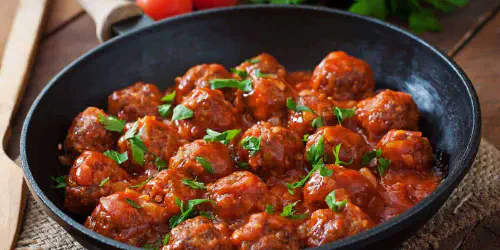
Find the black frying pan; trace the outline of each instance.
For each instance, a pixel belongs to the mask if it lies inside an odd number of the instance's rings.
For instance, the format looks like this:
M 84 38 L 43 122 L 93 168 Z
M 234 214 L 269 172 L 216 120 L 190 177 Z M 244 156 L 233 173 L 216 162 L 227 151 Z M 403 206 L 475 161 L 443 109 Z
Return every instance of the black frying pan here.
M 85 228 L 82 224 L 85 218 L 66 212 L 63 206 L 63 192 L 52 188 L 50 177 L 67 174 L 68 170 L 59 163 L 57 145 L 63 141 L 72 119 L 89 105 L 106 108 L 107 96 L 113 91 L 127 86 L 137 81 L 153 82 L 163 89 L 174 84 L 174 77 L 181 75 L 191 66 L 203 63 L 218 62 L 230 67 L 261 52 L 267 52 L 275 56 L 289 70 L 311 70 L 330 51 L 343 50 L 368 62 L 374 71 L 377 88 L 389 88 L 411 93 L 422 114 L 420 128 L 430 140 L 433 147 L 445 152 L 449 158 L 449 173 L 432 195 L 402 214 L 368 231 L 318 248 L 325 249 L 387 248 L 398 245 L 434 215 L 470 168 L 478 149 L 481 131 L 480 107 L 476 93 L 470 81 L 458 66 L 441 52 L 415 36 L 398 28 L 376 20 L 340 11 L 316 7 L 268 6 L 245 6 L 200 12 L 170 19 L 125 36 L 114 39 L 93 50 L 67 67 L 52 80 L 35 101 L 24 123 L 21 141 L 21 152 L 25 174 L 32 191 L 48 213 L 52 217 L 83 245 L 91 249 L 135 249 L 129 246 L 104 237 Z

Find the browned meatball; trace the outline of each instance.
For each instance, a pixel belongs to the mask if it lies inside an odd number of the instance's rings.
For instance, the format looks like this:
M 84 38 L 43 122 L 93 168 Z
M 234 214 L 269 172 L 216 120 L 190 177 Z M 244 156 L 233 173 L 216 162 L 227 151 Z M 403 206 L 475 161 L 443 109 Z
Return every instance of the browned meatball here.
M 238 249 L 244 250 L 279 249 L 298 250 L 300 247 L 300 242 L 295 231 L 294 225 L 289 219 L 276 215 L 271 215 L 267 213 L 258 213 L 250 216 L 247 222 L 240 228 L 233 232 L 231 238 L 234 245 L 238 246 Z
M 65 190 L 65 208 L 72 212 L 80 214 L 89 214 L 95 207 L 98 203 L 100 198 L 125 189 L 129 185 L 127 173 L 122 169 L 111 159 L 99 152 L 91 151 L 85 151 L 75 160 L 74 164 L 71 168 L 69 173 Z
M 154 163 L 157 157 L 161 158 L 164 161 L 168 161 L 174 154 L 180 145 L 178 133 L 174 127 L 156 119 L 154 116 L 147 116 L 137 121 L 137 127 L 135 135 L 139 137 L 147 149 L 144 154 L 144 163 L 138 162 L 133 156 L 131 143 L 126 134 L 119 139 L 118 144 L 119 151 L 123 152 L 127 151 L 129 156 L 129 161 L 124 165 L 127 171 L 136 174 L 142 174 L 144 169 L 152 170 L 156 169 Z M 148 174 L 151 175 L 157 172 L 155 172 Z M 131 130 L 135 125 L 130 128 Z
M 325 199 L 328 194 L 334 190 L 339 189 L 344 189 L 350 200 L 356 205 L 360 207 L 374 218 L 378 219 L 377 215 L 380 214 L 383 207 L 383 200 L 375 187 L 367 178 L 357 171 L 331 164 L 325 166 L 333 171 L 332 175 L 327 177 L 321 175 L 319 171 L 316 171 L 306 183 L 303 190 L 304 201 L 308 207 L 312 209 L 319 208 L 323 208 L 327 207 Z
M 341 51 L 334 51 L 327 55 L 315 69 L 311 81 L 311 85 L 312 89 L 322 92 L 336 100 L 360 100 L 365 98 L 371 96 L 374 88 L 374 80 L 372 71 L 369 65 L 365 62 L 349 55 Z
M 89 107 L 75 117 L 69 129 L 65 142 L 65 149 L 69 152 L 79 154 L 86 150 L 103 152 L 109 149 L 112 149 L 118 136 L 117 133 L 106 130 L 103 124 L 100 123 L 99 119 L 99 115 L 107 117 L 106 113 L 100 109 L 93 107 Z
M 416 132 L 400 130 L 391 130 L 381 139 L 377 145 L 378 148 L 382 150 L 382 157 L 392 161 L 391 162 L 390 167 L 396 169 L 402 169 L 406 168 L 419 170 L 428 169 L 432 167 L 434 157 L 432 152 L 432 148 L 427 138 L 422 136 L 422 132 Z
M 263 181 L 258 176 L 246 171 L 239 171 L 233 173 L 230 175 L 220 179 L 213 183 L 207 186 L 208 193 L 206 195 L 207 198 L 213 200 L 216 204 L 213 209 L 215 213 L 219 218 L 227 220 L 239 219 L 252 213 L 263 212 L 267 204 L 269 204 L 270 198 L 269 190 Z
M 298 201 L 302 200 L 302 188 L 300 187 L 295 190 L 294 194 L 292 194 L 288 191 L 287 184 L 293 183 L 299 181 L 307 175 L 306 171 L 299 169 L 292 169 L 281 175 L 273 175 L 268 178 L 266 182 L 271 194 L 271 197 L 273 200 L 272 204 L 274 205 L 276 211 L 281 211 L 283 207 Z M 304 203 L 300 203 L 293 208 L 296 210 L 302 212 L 302 204 Z
M 239 144 L 239 151 L 238 153 L 240 161 L 248 162 L 253 171 L 259 172 L 259 174 L 268 175 L 271 173 L 283 173 L 293 167 L 302 166 L 303 162 L 303 154 L 304 146 L 300 137 L 294 132 L 286 128 L 278 126 L 273 126 L 269 123 L 265 122 L 260 122 L 249 129 L 243 134 L 241 142 Z M 260 140 L 260 142 L 257 150 L 248 149 L 246 141 L 256 141 Z
M 167 245 L 162 248 L 162 250 L 187 249 L 195 250 L 196 249 L 218 250 L 231 249 L 233 248 L 229 236 L 229 232 L 223 227 L 218 227 L 211 222 L 213 221 L 201 216 L 199 216 L 185 221 L 170 231 L 170 239 Z
M 128 121 L 134 121 L 147 115 L 154 116 L 159 116 L 158 111 L 158 105 L 161 105 L 162 94 L 155 85 L 139 82 L 124 89 L 113 92 L 108 98 L 108 111 L 110 114 L 118 116 L 118 118 Z
M 398 129 L 417 130 L 420 115 L 417 106 L 410 95 L 402 92 L 398 92 L 390 90 L 386 90 L 381 92 L 374 97 L 361 101 L 357 104 L 356 115 L 363 129 L 368 136 L 370 140 L 376 142 L 391 129 Z
M 180 180 L 187 179 L 192 179 L 188 176 L 187 176 L 175 169 L 161 170 L 155 177 L 146 183 L 142 192 L 151 198 L 155 202 L 162 204 L 165 209 L 164 213 L 162 216 L 163 221 L 165 221 L 174 215 L 180 213 L 180 209 L 175 201 L 176 197 L 180 200 L 185 201 L 198 198 L 201 194 L 200 191 L 183 184 Z
M 320 139 L 323 138 L 325 158 L 324 159 L 325 163 L 330 163 L 334 164 L 336 159 L 335 158 L 333 152 L 336 146 L 340 144 L 339 156 L 339 160 L 348 163 L 352 161 L 352 163 L 344 167 L 355 169 L 360 169 L 362 156 L 370 149 L 362 136 L 342 126 L 338 125 L 336 126 L 325 126 L 320 128 L 314 134 L 310 136 L 306 145 L 306 153 L 313 145 L 317 145 Z
M 199 88 L 192 91 L 191 94 L 186 97 L 181 104 L 193 111 L 193 116 L 187 119 L 175 121 L 181 138 L 189 140 L 201 139 L 206 133 L 206 129 L 209 128 L 213 130 L 222 132 L 227 130 L 236 128 L 240 126 L 240 117 L 237 111 L 230 103 L 225 100 L 221 91 L 217 90 L 213 90 L 206 88 Z
M 161 214 L 162 207 L 143 199 L 148 197 L 142 196 L 132 190 L 128 189 L 123 192 L 118 192 L 106 197 L 101 198 L 98 205 L 93 212 L 87 219 L 85 223 L 86 227 L 104 236 L 135 246 L 141 246 L 148 243 L 155 243 L 168 229 L 160 224 L 157 218 L 155 218 L 157 214 Z
M 293 95 L 293 90 L 286 82 L 286 72 L 283 66 L 279 64 L 275 58 L 268 54 L 263 54 L 246 61 L 236 68 L 240 70 L 246 70 L 253 84 L 253 91 L 245 95 L 245 101 L 250 112 L 257 121 L 268 121 L 275 125 L 284 125 L 286 122 L 286 99 Z
M 203 140 L 197 140 L 180 147 L 176 154 L 170 159 L 169 168 L 178 169 L 193 177 L 197 177 L 201 181 L 206 183 L 215 181 L 232 173 L 234 170 L 233 166 L 234 164 L 231 157 L 231 152 L 227 146 L 219 142 L 206 142 Z M 197 157 L 201 157 L 209 163 L 213 173 L 208 172 L 197 159 Z
M 308 247 L 314 247 L 326 244 L 350 236 L 357 234 L 360 232 L 367 230 L 375 226 L 375 224 L 366 213 L 365 213 L 358 207 L 353 204 L 348 202 L 344 209 L 339 212 L 335 212 L 330 209 L 320 209 L 313 212 L 309 220 L 298 228 L 298 233 L 303 242 L 304 245 Z
M 180 103 L 190 94 L 193 89 L 198 88 L 210 88 L 210 84 L 209 81 L 217 78 L 224 79 L 228 79 L 232 78 L 232 74 L 227 71 L 222 65 L 218 64 L 202 64 L 190 68 L 183 77 L 178 77 L 175 79 L 176 83 L 176 102 Z

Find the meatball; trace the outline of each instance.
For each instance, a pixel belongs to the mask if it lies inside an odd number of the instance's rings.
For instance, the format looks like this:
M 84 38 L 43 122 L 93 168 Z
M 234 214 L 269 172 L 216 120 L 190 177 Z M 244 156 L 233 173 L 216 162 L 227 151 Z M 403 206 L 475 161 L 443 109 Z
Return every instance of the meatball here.
M 348 202 L 344 209 L 339 212 L 335 212 L 330 209 L 320 209 L 312 213 L 311 218 L 298 228 L 298 233 L 303 242 L 304 245 L 308 247 L 314 247 L 325 244 L 350 236 L 357 234 L 360 232 L 367 230 L 375 226 L 375 223 L 371 220 L 369 216 L 358 207 L 353 204 Z
M 286 102 L 287 98 L 293 95 L 293 90 L 286 82 L 286 72 L 283 66 L 279 64 L 275 58 L 267 54 L 263 54 L 246 61 L 236 68 L 240 70 L 246 70 L 253 84 L 253 91 L 245 95 L 245 102 L 248 108 L 248 110 L 257 121 L 268 121 L 275 125 L 284 125 L 286 122 Z
M 316 92 L 309 90 L 304 90 L 298 93 L 297 105 L 305 106 L 313 110 L 316 114 L 306 111 L 296 112 L 292 110 L 289 110 L 288 123 L 288 127 L 293 131 L 301 135 L 308 133 L 314 133 L 315 129 L 312 125 L 312 121 L 320 115 L 324 125 L 333 125 L 337 124 L 336 117 L 334 113 L 334 103 L 323 93 Z
M 336 159 L 335 158 L 333 152 L 336 146 L 340 144 L 339 156 L 339 160 L 348 163 L 352 161 L 352 163 L 345 166 L 346 167 L 354 169 L 360 169 L 362 157 L 370 148 L 365 141 L 362 136 L 350 130 L 339 125 L 336 126 L 325 126 L 318 129 L 315 134 L 309 137 L 306 147 L 306 155 L 312 146 L 317 145 L 320 139 L 323 138 L 325 158 L 324 159 L 325 163 L 330 163 L 334 164 Z
M 287 184 L 293 183 L 299 181 L 307 175 L 306 171 L 299 169 L 292 169 L 281 175 L 275 175 L 271 176 L 267 179 L 266 184 L 270 191 L 271 197 L 273 200 L 272 204 L 274 205 L 276 211 L 280 211 L 285 206 L 292 203 L 302 200 L 302 188 L 300 187 L 295 190 L 294 194 L 292 194 L 288 191 Z M 296 210 L 300 211 L 304 210 L 301 207 L 303 203 L 299 203 L 295 208 Z
M 386 90 L 381 92 L 374 97 L 361 101 L 357 105 L 356 114 L 361 126 L 370 140 L 376 142 L 391 129 L 398 129 L 417 130 L 420 115 L 417 106 L 410 95 L 402 92 L 398 92 L 390 90 Z
M 99 122 L 100 115 L 107 117 L 106 113 L 100 109 L 93 107 L 88 107 L 74 118 L 68 132 L 65 142 L 65 148 L 67 152 L 79 154 L 86 150 L 103 152 L 109 149 L 112 149 L 118 136 L 117 133 L 106 130 L 103 124 Z
M 99 204 L 85 222 L 86 227 L 104 236 L 135 246 L 140 246 L 149 243 L 155 243 L 161 236 L 167 232 L 168 228 L 164 228 L 155 218 L 155 214 L 161 213 L 162 207 L 143 199 L 148 197 L 141 196 L 133 190 L 128 189 L 123 192 L 118 192 L 106 197 L 100 199 Z
M 139 159 L 134 159 L 132 150 L 132 146 L 127 134 L 132 132 L 129 131 L 119 139 L 118 144 L 119 151 L 122 152 L 128 151 L 129 161 L 124 165 L 128 172 L 141 174 L 144 169 L 155 171 L 156 167 L 154 163 L 157 157 L 161 158 L 164 161 L 168 161 L 174 154 L 180 145 L 179 136 L 176 130 L 173 126 L 158 120 L 153 116 L 146 116 L 143 118 L 138 120 L 130 129 L 136 128 L 134 134 L 139 137 L 146 148 L 144 155 L 144 163 L 136 161 Z M 155 172 L 149 174 L 154 174 Z
M 203 140 L 197 140 L 180 147 L 175 156 L 170 159 L 169 168 L 176 169 L 183 171 L 190 176 L 196 177 L 201 181 L 206 183 L 213 182 L 234 172 L 233 164 L 234 165 L 229 148 L 225 145 L 219 142 L 207 142 Z M 204 159 L 209 163 L 213 173 L 208 172 L 197 159 L 198 156 Z
M 249 129 L 243 134 L 241 142 L 239 144 L 238 154 L 240 161 L 244 161 L 248 163 L 252 170 L 258 172 L 263 175 L 268 175 L 272 173 L 283 173 L 293 167 L 301 167 L 303 164 L 303 154 L 304 146 L 300 137 L 294 132 L 286 128 L 278 126 L 273 126 L 269 123 L 265 122 L 260 122 Z M 247 142 L 250 140 L 259 140 L 259 144 L 258 149 L 248 149 Z
M 263 212 L 267 204 L 270 204 L 270 198 L 269 191 L 266 185 L 258 176 L 246 171 L 239 171 L 233 173 L 230 175 L 220 179 L 213 183 L 208 185 L 206 197 L 216 203 L 216 206 L 213 208 L 216 215 L 220 218 L 226 220 L 233 220 L 241 218 L 252 213 Z
M 80 214 L 90 214 L 98 203 L 100 198 L 125 189 L 129 185 L 127 173 L 122 169 L 111 159 L 99 152 L 91 151 L 85 151 L 75 160 L 74 164 L 71 168 L 67 180 L 67 184 L 65 190 L 65 208 L 72 212 Z
M 391 130 L 380 140 L 377 146 L 382 152 L 382 157 L 392 161 L 391 162 L 390 167 L 396 169 L 405 169 L 403 168 L 422 170 L 431 168 L 433 163 L 434 158 L 431 145 L 426 137 L 422 137 L 422 133 L 418 132 L 399 130 Z
M 162 248 L 162 250 L 187 249 L 213 249 L 217 250 L 232 249 L 231 241 L 229 235 L 229 233 L 225 227 L 218 227 L 211 222 L 213 221 L 201 216 L 199 216 L 185 221 L 170 231 L 170 239 L 167 245 Z
M 290 73 L 286 76 L 286 80 L 291 86 L 297 90 L 301 90 L 309 87 L 309 83 L 311 78 L 312 78 L 312 72 L 310 71 L 300 71 L 296 72 L 292 72 Z
M 341 51 L 334 51 L 327 55 L 315 69 L 311 81 L 311 86 L 313 90 L 324 93 L 328 96 L 330 96 L 335 100 L 360 100 L 365 98 L 371 96 L 374 88 L 374 79 L 372 71 L 369 65 L 365 62 L 349 55 Z
M 377 218 L 383 208 L 383 200 L 376 188 L 373 185 L 367 178 L 357 171 L 331 164 L 326 166 L 327 168 L 334 171 L 331 176 L 321 176 L 320 171 L 314 172 L 304 186 L 303 196 L 305 204 L 312 210 L 318 208 L 323 208 L 327 207 L 325 199 L 328 194 L 334 190 L 339 189 L 345 189 L 345 191 L 352 203 L 360 207 L 374 218 Z
M 158 110 L 158 106 L 162 104 L 161 102 L 162 94 L 155 85 L 139 82 L 138 83 L 118 91 L 113 92 L 108 98 L 108 111 L 110 114 L 118 116 L 118 118 L 128 121 L 134 121 L 147 115 L 154 116 L 159 116 Z
M 210 88 L 210 84 L 209 81 L 217 78 L 224 79 L 228 79 L 232 78 L 232 74 L 227 71 L 222 65 L 218 64 L 202 64 L 190 68 L 183 77 L 178 77 L 175 79 L 176 83 L 176 102 L 181 103 L 185 97 L 189 95 L 192 90 L 196 88 Z
M 176 198 L 182 201 L 192 200 L 200 197 L 200 191 L 183 184 L 181 180 L 191 178 L 175 169 L 161 170 L 153 179 L 146 183 L 142 192 L 151 198 L 155 202 L 162 204 L 165 209 L 163 220 L 165 221 L 174 215 L 182 212 L 176 203 Z
M 258 213 L 250 216 L 247 222 L 240 228 L 233 232 L 231 238 L 234 245 L 238 246 L 238 249 L 245 250 L 276 249 L 281 249 L 298 250 L 300 247 L 300 242 L 295 231 L 294 225 L 289 219 L 276 215 L 271 215 L 267 213 Z
M 221 91 L 217 90 L 213 90 L 206 88 L 199 88 L 192 91 L 191 94 L 186 97 L 181 104 L 193 111 L 193 116 L 187 119 L 175 121 L 181 138 L 189 140 L 201 139 L 206 133 L 207 128 L 221 132 L 239 127 L 241 119 L 237 111 L 230 103 L 225 100 Z

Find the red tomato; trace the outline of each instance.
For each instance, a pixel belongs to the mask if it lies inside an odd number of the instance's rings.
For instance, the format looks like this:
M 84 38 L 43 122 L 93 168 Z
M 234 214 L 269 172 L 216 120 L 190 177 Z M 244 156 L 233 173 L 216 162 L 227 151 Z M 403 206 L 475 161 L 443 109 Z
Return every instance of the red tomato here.
M 194 0 L 194 5 L 196 9 L 206 9 L 220 7 L 231 6 L 236 4 L 237 0 Z
M 144 12 L 154 20 L 158 20 L 177 15 L 185 13 L 191 12 L 193 8 L 193 4 L 192 0 L 136 0 L 136 4 L 143 9 Z

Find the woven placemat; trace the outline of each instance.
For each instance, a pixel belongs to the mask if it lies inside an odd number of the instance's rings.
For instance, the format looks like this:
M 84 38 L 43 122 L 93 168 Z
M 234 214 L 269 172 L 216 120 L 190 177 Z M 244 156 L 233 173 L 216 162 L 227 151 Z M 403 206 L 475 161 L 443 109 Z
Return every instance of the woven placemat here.
M 471 169 L 464 179 L 439 211 L 418 233 L 403 244 L 401 249 L 420 249 L 437 248 L 440 240 L 445 238 L 495 212 L 500 210 L 500 152 L 486 141 L 482 140 L 478 154 Z M 45 214 L 30 194 L 28 198 L 25 214 L 18 244 L 16 250 L 37 250 L 41 249 L 68 250 L 85 249 L 77 242 L 56 223 Z

